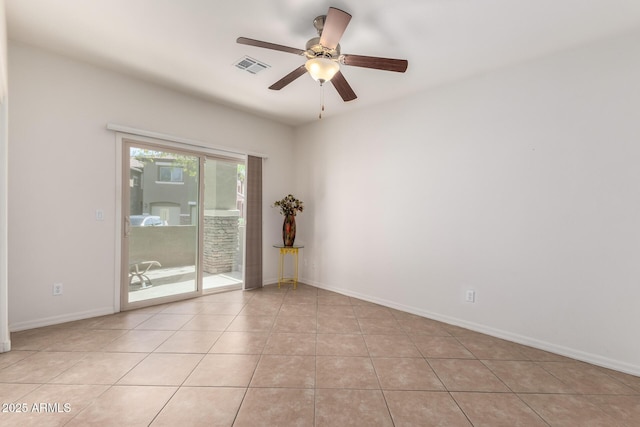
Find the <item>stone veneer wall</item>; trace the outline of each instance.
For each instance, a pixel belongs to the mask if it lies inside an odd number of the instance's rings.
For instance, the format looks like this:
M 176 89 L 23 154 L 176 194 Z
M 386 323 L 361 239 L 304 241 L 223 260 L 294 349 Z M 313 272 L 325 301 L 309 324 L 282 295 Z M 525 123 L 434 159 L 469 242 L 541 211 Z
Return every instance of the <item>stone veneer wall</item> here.
M 205 214 L 204 223 L 204 242 L 203 265 L 203 271 L 207 273 L 214 274 L 229 272 L 234 270 L 239 241 L 238 226 L 238 215 L 226 216 L 209 215 Z

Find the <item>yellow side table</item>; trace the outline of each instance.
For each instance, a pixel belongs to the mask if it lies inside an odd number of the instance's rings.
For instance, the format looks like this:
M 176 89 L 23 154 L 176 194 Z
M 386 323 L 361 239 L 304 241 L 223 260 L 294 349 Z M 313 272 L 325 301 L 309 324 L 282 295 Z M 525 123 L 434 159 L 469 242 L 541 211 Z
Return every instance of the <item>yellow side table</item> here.
M 299 249 L 304 248 L 304 245 L 285 246 L 281 244 L 277 244 L 272 246 L 279 249 L 279 258 L 278 281 L 278 288 L 280 288 L 282 284 L 286 284 L 289 283 L 293 284 L 293 289 L 297 289 L 298 275 L 298 257 Z M 293 277 L 284 277 L 284 269 L 285 255 L 289 254 L 293 255 L 293 262 L 294 272 Z

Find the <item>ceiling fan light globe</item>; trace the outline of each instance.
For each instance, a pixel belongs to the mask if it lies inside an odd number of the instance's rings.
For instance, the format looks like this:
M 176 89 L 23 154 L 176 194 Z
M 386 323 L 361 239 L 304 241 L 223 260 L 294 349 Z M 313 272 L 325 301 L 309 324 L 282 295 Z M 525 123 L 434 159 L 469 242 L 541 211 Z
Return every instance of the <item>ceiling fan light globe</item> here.
M 340 68 L 337 62 L 327 58 L 323 58 L 322 57 L 309 59 L 305 64 L 305 67 L 313 79 L 322 83 L 330 81 Z

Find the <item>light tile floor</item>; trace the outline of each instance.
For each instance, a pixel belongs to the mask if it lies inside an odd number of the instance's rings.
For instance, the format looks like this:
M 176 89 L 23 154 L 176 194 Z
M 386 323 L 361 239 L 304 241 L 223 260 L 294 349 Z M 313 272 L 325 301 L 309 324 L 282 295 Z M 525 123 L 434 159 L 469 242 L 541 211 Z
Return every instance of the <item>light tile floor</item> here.
M 296 291 L 272 286 L 256 291 L 233 291 L 175 303 L 12 334 L 13 351 L 0 355 L 0 425 L 5 426 L 249 426 L 562 426 L 640 426 L 640 378 L 594 366 L 424 318 L 300 284 Z

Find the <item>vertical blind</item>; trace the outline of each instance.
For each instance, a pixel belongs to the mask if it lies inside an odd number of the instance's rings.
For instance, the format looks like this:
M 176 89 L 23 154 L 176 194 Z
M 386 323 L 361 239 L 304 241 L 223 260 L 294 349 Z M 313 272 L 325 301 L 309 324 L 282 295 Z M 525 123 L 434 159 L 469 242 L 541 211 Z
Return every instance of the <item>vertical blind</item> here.
M 246 213 L 247 219 L 246 228 L 245 289 L 252 289 L 262 287 L 263 282 L 262 255 L 263 244 L 262 239 L 262 165 L 263 159 L 259 157 L 248 156 L 247 161 L 247 198 Z

